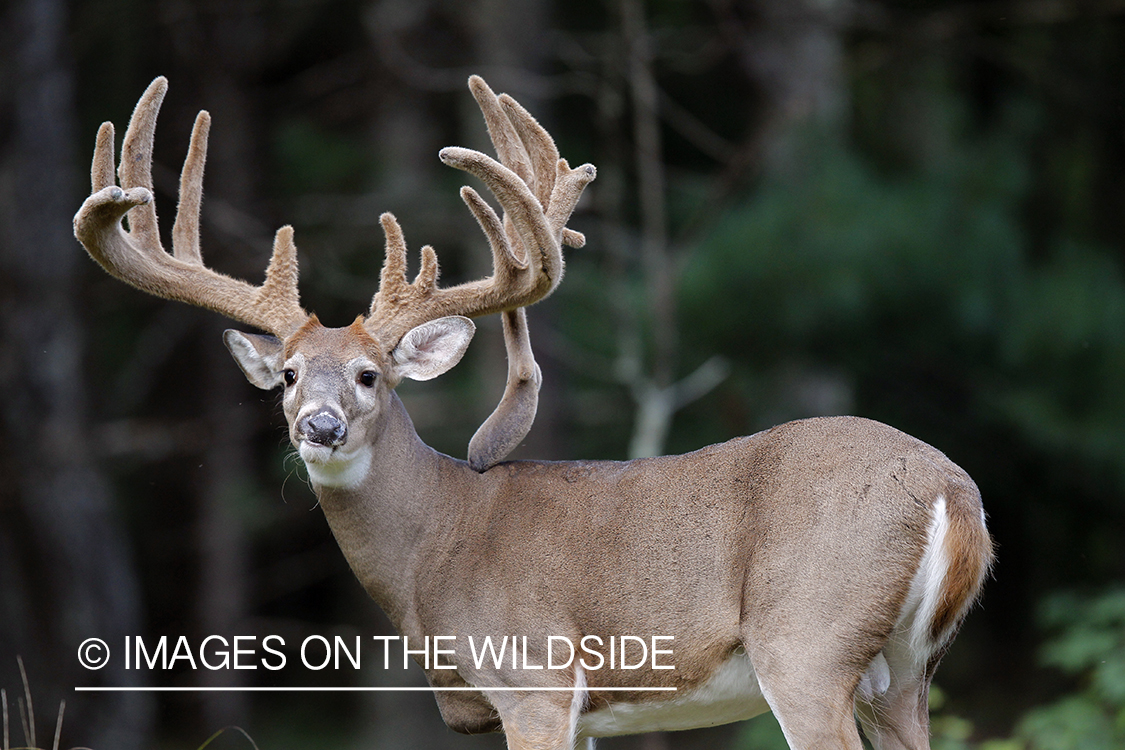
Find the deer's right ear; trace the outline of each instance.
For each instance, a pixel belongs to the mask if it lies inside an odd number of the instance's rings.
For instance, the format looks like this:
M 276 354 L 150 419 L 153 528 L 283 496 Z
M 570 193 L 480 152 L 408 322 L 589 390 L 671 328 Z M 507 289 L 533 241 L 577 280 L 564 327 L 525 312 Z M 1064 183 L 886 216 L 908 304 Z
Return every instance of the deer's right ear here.
M 268 390 L 282 385 L 283 380 L 281 371 L 282 341 L 274 336 L 244 333 L 228 328 L 223 335 L 224 343 L 250 382 L 261 389 Z

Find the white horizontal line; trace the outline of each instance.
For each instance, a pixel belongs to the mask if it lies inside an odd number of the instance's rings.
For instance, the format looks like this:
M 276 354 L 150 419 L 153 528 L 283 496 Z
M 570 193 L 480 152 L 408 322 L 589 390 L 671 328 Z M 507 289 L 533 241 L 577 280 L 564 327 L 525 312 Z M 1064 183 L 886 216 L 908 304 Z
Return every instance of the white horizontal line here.
M 463 691 L 484 692 L 545 692 L 550 691 L 573 692 L 578 688 L 570 687 L 493 687 L 489 688 L 471 687 L 124 687 L 74 687 L 75 692 L 452 692 Z M 660 692 L 677 691 L 677 687 L 587 687 L 588 692 L 614 691 L 643 692 Z

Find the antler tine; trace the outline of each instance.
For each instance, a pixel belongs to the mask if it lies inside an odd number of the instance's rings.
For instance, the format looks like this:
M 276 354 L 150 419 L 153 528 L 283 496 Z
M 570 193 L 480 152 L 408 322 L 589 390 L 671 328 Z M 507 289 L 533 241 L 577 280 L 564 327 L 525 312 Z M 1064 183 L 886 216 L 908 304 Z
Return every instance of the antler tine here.
M 538 174 L 533 168 L 531 156 L 522 137 L 501 105 L 501 97 L 497 96 L 481 77 L 474 75 L 469 78 L 469 88 L 481 111 L 492 143 L 500 162 L 509 168 L 530 186 L 534 186 Z M 544 196 L 536 195 L 542 201 Z
M 508 94 L 502 94 L 494 99 L 520 140 L 531 162 L 535 183 L 530 183 L 536 196 L 545 209 L 548 205 L 555 180 L 557 163 L 560 157 L 553 139 L 526 109 Z
M 493 255 L 493 264 L 498 277 L 507 276 L 511 269 L 524 270 L 528 265 L 526 254 L 522 257 L 517 256 L 503 225 L 493 209 L 487 204 L 473 188 L 464 185 L 460 193 L 463 201 L 474 215 L 489 242 Z
M 110 122 L 105 122 L 100 127 L 96 139 L 94 155 L 91 168 L 91 176 L 92 192 L 96 192 L 115 184 L 114 168 L 115 160 L 114 146 L 115 134 L 114 125 Z
M 542 380 L 542 373 L 532 354 L 525 308 L 519 309 L 501 314 L 505 344 L 508 355 L 508 370 L 505 391 L 493 413 L 482 423 L 470 441 L 468 452 L 469 465 L 476 471 L 483 472 L 503 459 L 523 441 L 534 421 L 538 403 L 538 393 Z
M 202 265 L 202 260 L 199 236 L 200 212 L 202 199 L 202 187 L 210 123 L 209 112 L 200 111 L 194 124 L 187 154 L 181 174 L 179 202 L 172 232 L 173 253 L 175 257 L 190 263 Z
M 564 265 L 559 234 L 550 228 L 543 206 L 530 190 L 530 186 L 504 165 L 477 151 L 449 146 L 440 152 L 440 158 L 446 164 L 474 174 L 486 185 L 504 209 L 505 223 L 510 222 L 516 231 L 508 233 L 510 239 L 521 243 L 531 272 L 531 284 L 545 287 L 539 297 L 517 306 L 524 306 L 549 294 L 561 279 Z
M 413 283 L 408 283 L 406 279 L 407 259 L 407 249 L 401 227 L 392 213 L 386 212 L 379 217 L 386 239 L 386 249 L 384 266 L 381 271 L 379 292 L 374 299 L 370 311 L 371 315 L 389 308 L 399 307 L 413 303 L 437 291 L 436 284 L 439 271 L 436 255 L 432 247 L 427 245 L 422 248 L 422 262 L 420 270 Z
M 490 136 L 500 161 L 522 177 L 530 187 L 544 209 L 554 206 L 559 217 L 564 212 L 552 198 L 560 163 L 569 171 L 565 161 L 561 159 L 552 137 L 524 107 L 508 94 L 496 95 L 480 77 L 472 76 L 469 85 L 487 124 Z M 584 247 L 584 235 L 553 223 L 552 229 L 562 231 L 561 244 L 574 248 Z M 572 202 L 565 210 L 563 225 L 575 206 Z M 513 228 L 508 222 L 507 228 L 510 234 Z M 519 245 L 518 237 L 514 236 L 515 244 Z
M 560 242 L 556 232 L 552 232 L 545 212 L 524 181 L 508 168 L 479 152 L 456 147 L 441 150 L 442 161 L 476 175 L 488 186 L 511 218 L 525 247 L 535 248 L 525 263 L 516 258 L 495 229 L 500 222 L 491 208 L 471 189 L 462 192 L 462 196 L 477 218 L 493 246 L 495 268 L 493 277 L 443 289 L 432 283 L 423 288 L 418 281 L 407 285 L 401 269 L 405 266 L 405 245 L 400 228 L 392 216 L 384 215 L 382 222 L 387 239 L 387 255 L 379 291 L 375 296 L 365 325 L 374 331 L 388 349 L 393 348 L 404 333 L 422 322 L 446 315 L 458 314 L 476 317 L 530 305 L 551 293 L 561 277 L 563 268 Z M 570 180 L 583 187 L 597 175 L 591 164 L 571 172 Z M 434 255 L 432 278 L 436 279 L 436 259 Z
M 151 169 L 157 117 L 168 87 L 167 79 L 162 76 L 152 81 L 135 107 L 123 140 L 120 166 L 117 170 L 122 187 L 143 187 L 149 192 L 149 200 L 144 202 L 130 217 L 130 235 L 135 234 L 145 248 L 161 248 L 155 204 L 151 198 L 154 191 Z
M 92 258 L 112 275 L 149 294 L 205 308 L 284 338 L 310 319 L 299 304 L 297 260 L 292 228 L 285 226 L 276 233 L 273 252 L 263 285 L 255 286 L 208 269 L 203 264 L 199 246 L 199 215 L 210 118 L 205 111 L 197 116 L 181 177 L 180 203 L 173 231 L 173 255 L 168 254 L 161 245 L 152 191 L 152 154 L 157 116 L 167 88 L 167 80 L 160 76 L 151 83 L 134 110 L 123 143 L 118 187 L 113 179 L 113 124 L 106 122 L 99 129 L 91 171 L 92 192 L 74 218 L 75 234 Z M 121 219 L 129 213 L 129 232 L 122 229 Z
M 564 226 L 577 205 L 586 186 L 593 179 L 594 174 L 584 173 L 585 167 L 580 167 L 572 170 L 565 159 L 559 158 L 557 165 L 557 176 L 547 212 L 547 217 L 551 227 L 561 233 L 562 243 L 572 248 L 580 248 L 585 246 L 585 235 Z

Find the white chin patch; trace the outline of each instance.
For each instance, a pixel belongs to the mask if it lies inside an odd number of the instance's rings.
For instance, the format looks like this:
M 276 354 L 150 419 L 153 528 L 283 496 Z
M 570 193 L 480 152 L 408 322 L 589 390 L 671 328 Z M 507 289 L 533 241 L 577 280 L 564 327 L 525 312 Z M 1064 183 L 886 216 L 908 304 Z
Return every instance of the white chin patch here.
M 308 471 L 310 479 L 315 485 L 332 488 L 351 489 L 359 485 L 367 474 L 371 458 L 370 448 L 364 448 L 354 452 L 346 453 L 340 449 L 301 441 L 298 451 Z

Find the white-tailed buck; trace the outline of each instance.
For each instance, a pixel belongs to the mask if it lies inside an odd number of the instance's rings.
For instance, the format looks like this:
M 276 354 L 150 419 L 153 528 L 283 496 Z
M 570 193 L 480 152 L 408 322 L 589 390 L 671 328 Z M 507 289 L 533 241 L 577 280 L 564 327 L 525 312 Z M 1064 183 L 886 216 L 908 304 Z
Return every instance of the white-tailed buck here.
M 199 213 L 209 116 L 199 113 L 183 171 L 170 255 L 159 240 L 150 173 L 155 121 L 167 84 L 157 78 L 139 101 L 124 139 L 118 186 L 114 178 L 114 127 L 106 122 L 98 133 L 92 169 L 93 192 L 75 217 L 75 233 L 92 257 L 110 273 L 145 292 L 207 308 L 271 335 L 225 332 L 225 343 L 252 384 L 264 389 L 281 388 L 289 429 L 337 542 L 360 581 L 414 648 L 439 635 L 442 653 L 425 670 L 435 693 L 445 722 L 461 732 L 504 731 L 510 748 L 570 748 L 582 738 L 716 725 L 773 710 L 792 748 L 862 748 L 854 715 L 877 748 L 928 748 L 927 694 L 931 678 L 989 570 L 993 550 L 977 488 L 965 472 L 932 447 L 883 424 L 852 417 L 807 419 L 683 455 L 627 461 L 500 462 L 525 434 L 534 417 L 540 377 L 531 352 L 522 308 L 550 294 L 563 275 L 562 245 L 581 246 L 584 237 L 564 226 L 595 169 L 588 164 L 571 170 L 547 134 L 524 109 L 474 76 L 470 81 L 500 160 L 463 148 L 442 149 L 440 159 L 483 180 L 504 210 L 503 221 L 471 187 L 461 191 L 492 247 L 494 276 L 441 289 L 435 252 L 426 246 L 415 281 L 405 280 L 406 248 L 398 223 L 385 213 L 386 259 L 370 311 L 345 328 L 326 328 L 298 305 L 296 254 L 289 226 L 279 230 L 264 283 L 256 287 L 205 268 L 199 250 Z M 438 453 L 421 442 L 393 388 L 404 378 L 432 379 L 459 361 L 475 330 L 470 317 L 502 313 L 510 376 L 501 404 L 473 438 L 467 463 Z M 502 659 L 480 658 L 486 636 L 497 646 L 506 635 L 512 648 Z

